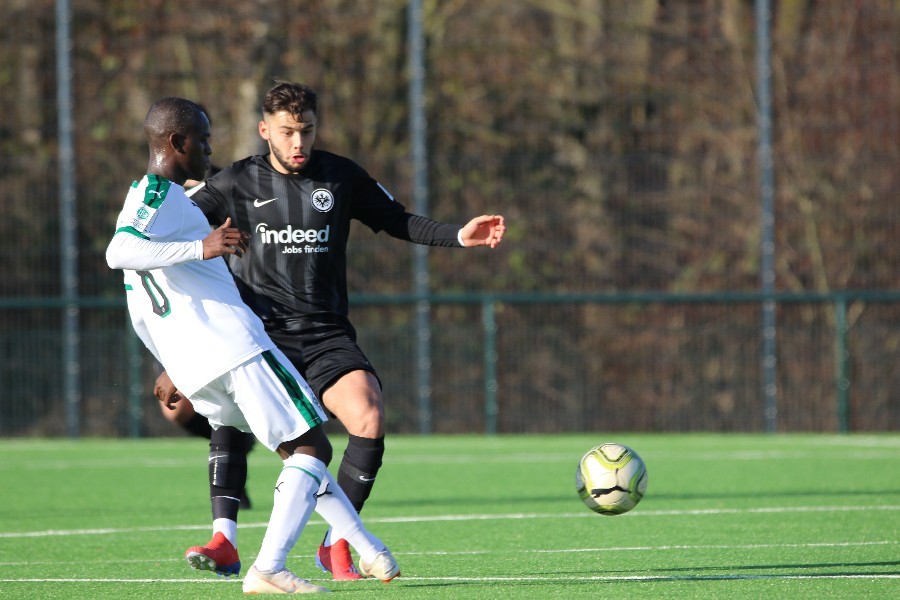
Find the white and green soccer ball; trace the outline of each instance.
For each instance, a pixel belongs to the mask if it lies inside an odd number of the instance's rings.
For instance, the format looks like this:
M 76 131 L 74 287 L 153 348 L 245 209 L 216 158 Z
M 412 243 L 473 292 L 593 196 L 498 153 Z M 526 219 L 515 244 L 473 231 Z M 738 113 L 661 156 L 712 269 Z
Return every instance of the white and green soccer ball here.
M 645 494 L 648 481 L 647 469 L 644 462 L 634 450 L 627 446 L 616 443 L 605 443 L 591 449 L 580 459 L 576 473 L 576 489 L 584 504 L 594 512 L 605 515 L 616 515 L 625 513 L 634 508 Z

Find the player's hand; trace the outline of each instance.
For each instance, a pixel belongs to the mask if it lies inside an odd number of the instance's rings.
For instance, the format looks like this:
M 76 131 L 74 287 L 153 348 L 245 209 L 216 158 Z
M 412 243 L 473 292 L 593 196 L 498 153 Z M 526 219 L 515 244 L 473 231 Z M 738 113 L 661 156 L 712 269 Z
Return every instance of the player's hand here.
M 251 235 L 236 228 L 231 227 L 231 220 L 229 216 L 222 225 L 210 233 L 203 241 L 203 259 L 206 260 L 227 254 L 234 254 L 241 258 L 246 251 Z
M 483 215 L 470 220 L 460 231 L 460 237 L 466 247 L 475 246 L 487 246 L 494 248 L 501 243 L 504 234 L 506 230 L 503 216 L 499 215 Z
M 154 387 L 154 394 L 159 401 L 169 410 L 175 410 L 175 404 L 186 398 L 182 395 L 173 384 L 166 371 L 163 371 L 157 378 Z

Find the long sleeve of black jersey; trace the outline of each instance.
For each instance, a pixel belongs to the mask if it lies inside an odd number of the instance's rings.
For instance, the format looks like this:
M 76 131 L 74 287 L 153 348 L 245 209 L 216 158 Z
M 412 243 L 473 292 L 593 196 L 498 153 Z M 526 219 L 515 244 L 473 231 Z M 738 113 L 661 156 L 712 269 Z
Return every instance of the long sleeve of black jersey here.
M 375 232 L 384 231 L 395 238 L 423 245 L 449 247 L 463 247 L 458 238 L 461 226 L 434 221 L 426 217 L 409 213 L 401 203 L 397 202 L 387 190 L 360 167 L 348 159 L 340 159 L 345 161 L 341 166 L 354 183 L 354 189 L 357 193 L 355 206 L 351 216 L 367 225 Z
M 438 222 L 422 216 L 405 212 L 382 229 L 394 238 L 424 245 L 447 247 L 462 247 L 457 237 L 462 226 Z
M 208 180 L 189 190 L 187 194 L 191 199 L 205 214 L 211 226 L 218 227 L 223 223 L 228 215 L 226 213 L 226 202 L 220 186 L 224 186 L 230 184 L 230 179 L 225 176 L 228 174 L 223 174 L 216 181 Z

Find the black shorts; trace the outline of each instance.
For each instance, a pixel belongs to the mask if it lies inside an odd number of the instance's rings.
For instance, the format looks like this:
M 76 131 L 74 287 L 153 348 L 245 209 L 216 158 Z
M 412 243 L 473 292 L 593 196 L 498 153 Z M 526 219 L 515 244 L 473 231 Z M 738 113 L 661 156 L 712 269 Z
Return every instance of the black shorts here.
M 269 332 L 270 337 L 304 377 L 320 401 L 323 393 L 344 374 L 356 370 L 363 370 L 371 373 L 378 379 L 377 373 L 363 352 L 352 338 L 347 334 L 334 332 L 325 337 L 319 336 L 305 336 L 301 334 L 286 334 Z

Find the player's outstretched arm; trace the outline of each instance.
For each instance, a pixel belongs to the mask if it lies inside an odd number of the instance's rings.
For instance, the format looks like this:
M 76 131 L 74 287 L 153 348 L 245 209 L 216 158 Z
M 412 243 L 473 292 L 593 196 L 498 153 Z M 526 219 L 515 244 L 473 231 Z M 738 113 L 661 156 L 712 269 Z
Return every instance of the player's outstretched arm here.
M 230 226 L 231 222 L 228 217 L 225 222 L 202 240 L 168 242 L 152 240 L 125 232 L 117 232 L 111 240 L 106 252 L 107 263 L 111 269 L 147 270 L 166 267 L 194 260 L 206 260 L 227 254 L 242 256 L 248 246 L 250 235 Z
M 219 227 L 211 232 L 203 241 L 203 259 L 206 260 L 227 254 L 235 254 L 239 257 L 243 256 L 247 249 L 250 236 L 249 234 L 231 226 L 231 218 L 227 217 L 224 223 Z
M 503 216 L 499 215 L 483 215 L 474 218 L 461 228 L 460 233 L 460 238 L 466 247 L 481 246 L 487 246 L 494 248 L 501 243 L 504 234 L 506 229 Z

